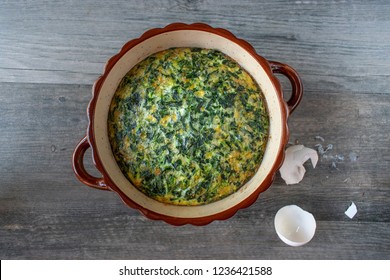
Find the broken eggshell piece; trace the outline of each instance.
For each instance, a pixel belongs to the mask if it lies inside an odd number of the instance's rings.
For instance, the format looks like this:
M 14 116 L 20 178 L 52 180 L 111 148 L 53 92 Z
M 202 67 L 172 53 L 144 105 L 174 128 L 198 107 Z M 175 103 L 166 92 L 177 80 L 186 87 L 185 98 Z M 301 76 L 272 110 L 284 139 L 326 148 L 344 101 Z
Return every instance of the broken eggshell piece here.
M 351 204 L 345 212 L 346 215 L 351 219 L 355 216 L 357 212 L 357 208 L 354 202 L 351 202 Z
M 300 246 L 305 244 L 309 242 L 313 237 L 315 233 L 316 227 L 316 222 L 312 214 L 295 205 L 289 205 L 282 208 L 277 212 L 275 216 L 274 223 L 275 229 L 280 239 L 285 243 L 291 246 Z
M 296 184 L 300 182 L 303 178 L 306 171 L 303 165 L 308 159 L 311 159 L 312 164 L 314 169 L 318 161 L 318 155 L 316 151 L 312 149 L 305 147 L 302 145 L 294 145 L 287 148 L 285 154 L 285 158 L 280 170 L 281 177 L 285 180 L 286 184 Z

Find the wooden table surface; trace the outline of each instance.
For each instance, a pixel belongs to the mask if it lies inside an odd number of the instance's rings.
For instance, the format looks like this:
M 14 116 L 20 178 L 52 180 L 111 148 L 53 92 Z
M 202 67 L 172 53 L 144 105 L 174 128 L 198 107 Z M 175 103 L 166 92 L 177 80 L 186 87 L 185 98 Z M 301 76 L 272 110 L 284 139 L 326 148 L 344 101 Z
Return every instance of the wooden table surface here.
M 0 1 L 0 259 L 390 259 L 390 253 L 390 98 L 390 5 L 389 1 L 234 1 L 188 1 L 182 0 L 160 1 L 41 1 Z M 301 183 L 287 186 L 278 173 L 275 182 L 251 207 L 241 210 L 228 221 L 216 221 L 204 227 L 188 225 L 177 227 L 158 221 L 148 220 L 137 211 L 124 205 L 115 193 L 96 190 L 83 185 L 75 178 L 71 165 L 71 156 L 78 141 L 85 135 L 87 126 L 86 108 L 91 96 L 92 84 L 102 72 L 105 62 L 118 51 L 125 42 L 138 37 L 147 29 L 164 26 L 173 22 L 202 22 L 227 29 L 251 43 L 263 57 L 289 64 L 298 71 L 304 84 L 304 98 L 289 120 L 290 141 L 314 148 L 316 144 L 333 145 L 333 149 L 321 157 L 315 170 L 306 162 L 307 174 Z M 311 242 L 301 247 L 288 247 L 277 237 L 273 224 L 275 214 L 282 206 L 295 204 L 313 213 L 317 221 L 317 231 Z M 353 200 L 359 212 L 350 220 L 344 212 Z M 90 151 L 87 151 L 86 164 L 89 171 L 95 174 Z M 280 77 L 287 93 L 290 86 L 284 77 Z

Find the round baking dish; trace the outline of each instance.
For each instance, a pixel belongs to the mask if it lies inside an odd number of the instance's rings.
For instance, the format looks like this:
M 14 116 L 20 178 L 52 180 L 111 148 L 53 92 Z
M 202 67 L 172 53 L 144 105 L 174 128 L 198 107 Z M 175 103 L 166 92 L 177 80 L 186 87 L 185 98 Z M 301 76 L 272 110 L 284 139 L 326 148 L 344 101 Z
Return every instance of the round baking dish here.
M 112 57 L 106 64 L 103 75 L 95 82 L 92 91 L 93 95 L 87 110 L 89 122 L 86 136 L 79 142 L 73 154 L 73 169 L 78 179 L 88 186 L 103 190 L 108 190 L 116 192 L 128 206 L 137 209 L 150 219 L 162 220 L 173 225 L 191 224 L 196 225 L 204 225 L 216 220 L 226 219 L 234 215 L 238 210 L 249 206 L 258 198 L 259 194 L 267 189 L 271 185 L 284 157 L 284 148 L 288 140 L 287 118 L 300 102 L 302 95 L 302 84 L 298 75 L 294 69 L 285 64 L 273 61 L 269 61 L 258 55 L 252 46 L 245 41 L 236 37 L 225 29 L 216 28 L 200 23 L 191 24 L 175 23 L 162 28 L 149 30 L 139 38 L 130 41 L 123 46 L 119 53 Z M 253 177 L 236 192 L 221 200 L 204 205 L 196 206 L 181 206 L 161 203 L 143 194 L 124 176 L 115 160 L 109 141 L 107 127 L 107 121 L 110 103 L 120 81 L 131 68 L 145 58 L 152 54 L 173 47 L 193 47 L 219 50 L 237 61 L 255 80 L 263 92 L 268 110 L 270 121 L 269 138 L 263 159 L 259 169 Z M 91 175 L 85 170 L 83 162 L 85 151 L 91 147 L 94 163 L 102 176 L 98 178 Z M 287 77 L 291 83 L 292 93 L 289 101 L 284 101 L 281 86 L 274 73 L 279 73 Z

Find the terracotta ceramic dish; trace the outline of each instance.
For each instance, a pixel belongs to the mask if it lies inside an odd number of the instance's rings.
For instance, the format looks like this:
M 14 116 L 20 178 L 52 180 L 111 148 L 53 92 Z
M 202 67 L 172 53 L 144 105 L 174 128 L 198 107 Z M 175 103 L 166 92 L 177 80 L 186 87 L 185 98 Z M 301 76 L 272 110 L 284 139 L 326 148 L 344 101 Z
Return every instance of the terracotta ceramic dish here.
M 180 23 L 174 23 L 163 28 L 150 30 L 143 34 L 140 38 L 132 40 L 125 44 L 118 54 L 112 57 L 106 64 L 103 75 L 95 82 L 92 91 L 93 95 L 87 110 L 89 121 L 87 134 L 76 147 L 73 156 L 73 169 L 79 180 L 88 186 L 103 190 L 108 190 L 116 192 L 128 206 L 139 210 L 148 218 L 165 221 L 174 225 L 192 224 L 197 225 L 204 225 L 216 220 L 226 219 L 234 215 L 238 210 L 249 206 L 257 199 L 260 193 L 264 191 L 272 184 L 274 177 L 284 159 L 284 148 L 288 140 L 287 118 L 300 102 L 302 95 L 302 85 L 299 77 L 295 70 L 285 64 L 267 60 L 257 54 L 253 47 L 245 41 L 236 37 L 225 29 L 213 28 L 205 24 L 198 23 L 189 25 Z M 109 141 L 107 127 L 107 119 L 111 100 L 120 81 L 127 72 L 136 64 L 148 56 L 159 51 L 174 47 L 192 47 L 216 49 L 226 54 L 235 60 L 252 75 L 264 93 L 270 119 L 270 127 L 269 138 L 263 160 L 259 169 L 252 179 L 236 192 L 221 200 L 201 206 L 180 206 L 162 203 L 146 196 L 133 186 L 123 175 L 114 158 Z M 83 160 L 85 151 L 91 147 L 94 163 L 102 175 L 99 179 L 90 175 L 84 168 Z M 292 87 L 292 95 L 288 101 L 284 102 L 281 86 L 274 73 L 279 73 L 286 76 L 290 80 Z

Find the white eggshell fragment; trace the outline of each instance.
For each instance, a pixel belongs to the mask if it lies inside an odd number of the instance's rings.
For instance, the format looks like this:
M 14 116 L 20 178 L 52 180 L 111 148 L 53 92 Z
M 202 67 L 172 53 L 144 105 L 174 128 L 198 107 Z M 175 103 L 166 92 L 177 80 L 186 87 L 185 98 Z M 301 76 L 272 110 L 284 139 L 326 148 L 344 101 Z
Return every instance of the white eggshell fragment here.
M 345 212 L 346 215 L 351 219 L 355 216 L 357 212 L 357 208 L 354 202 L 352 202 L 348 209 Z
M 303 178 L 306 171 L 303 165 L 308 159 L 311 159 L 312 164 L 314 169 L 318 161 L 318 155 L 316 151 L 312 149 L 305 147 L 302 145 L 293 145 L 286 149 L 284 161 L 279 171 L 280 171 L 281 177 L 285 180 L 286 184 L 296 184 L 300 182 Z
M 305 244 L 309 242 L 313 237 L 315 233 L 316 227 L 316 222 L 314 216 L 310 213 L 295 205 L 289 205 L 282 208 L 277 212 L 275 217 L 274 222 L 275 229 L 280 239 L 285 243 L 291 246 L 300 246 Z

